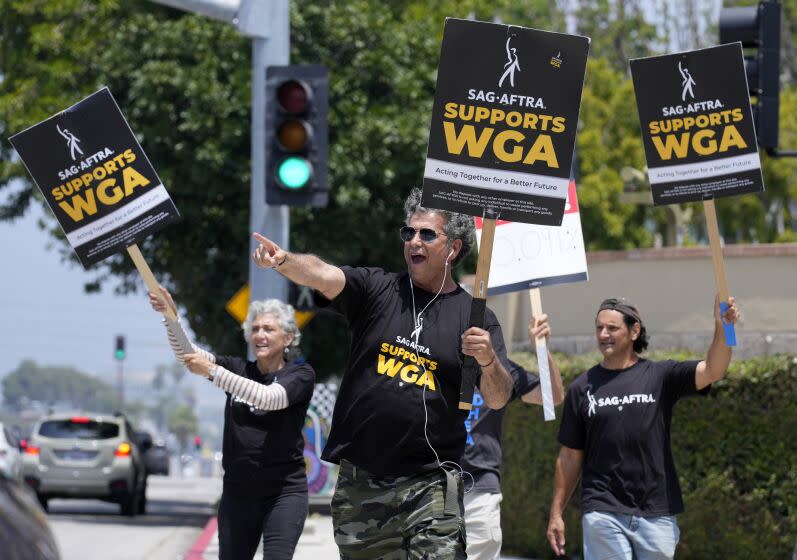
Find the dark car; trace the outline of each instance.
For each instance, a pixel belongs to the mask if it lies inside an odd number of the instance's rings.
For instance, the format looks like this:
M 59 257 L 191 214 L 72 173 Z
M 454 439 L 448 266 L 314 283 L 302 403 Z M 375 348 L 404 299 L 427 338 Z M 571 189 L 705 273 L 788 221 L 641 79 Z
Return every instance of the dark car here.
M 137 431 L 136 436 L 139 446 L 144 452 L 144 459 L 146 467 L 147 475 L 156 474 L 169 475 L 169 453 L 162 441 L 154 441 L 150 433 L 145 431 Z
M 145 460 L 147 467 L 148 474 L 159 474 L 168 476 L 170 469 L 170 454 L 167 448 L 163 442 L 156 441 L 145 455 Z

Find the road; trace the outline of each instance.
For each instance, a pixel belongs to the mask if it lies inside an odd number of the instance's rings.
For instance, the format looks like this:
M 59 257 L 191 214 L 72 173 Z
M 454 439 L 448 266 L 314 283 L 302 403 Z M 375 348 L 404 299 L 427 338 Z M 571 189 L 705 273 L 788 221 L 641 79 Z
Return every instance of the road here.
M 146 515 L 129 518 L 120 515 L 118 505 L 94 500 L 50 500 L 48 520 L 57 542 L 63 560 L 184 560 L 188 551 L 199 541 L 204 541 L 198 554 L 191 559 L 212 560 L 218 558 L 218 545 L 215 523 L 207 523 L 216 513 L 215 506 L 221 492 L 221 478 L 182 478 L 151 476 L 148 485 L 148 511 Z M 333 538 L 332 519 L 328 514 L 312 513 L 308 517 L 293 560 L 320 560 L 338 558 L 338 551 Z M 254 559 L 262 558 L 262 550 L 258 549 Z M 198 539 L 204 530 L 208 538 Z M 501 560 L 521 560 L 503 556 Z M 205 527 L 211 527 L 209 535 Z
M 131 518 L 120 516 L 118 505 L 95 500 L 50 500 L 48 520 L 57 542 L 63 560 L 172 560 L 181 559 L 201 532 L 210 517 L 215 514 L 214 506 L 221 492 L 221 478 L 190 478 L 182 479 L 173 477 L 151 476 L 148 483 L 148 505 L 147 514 Z

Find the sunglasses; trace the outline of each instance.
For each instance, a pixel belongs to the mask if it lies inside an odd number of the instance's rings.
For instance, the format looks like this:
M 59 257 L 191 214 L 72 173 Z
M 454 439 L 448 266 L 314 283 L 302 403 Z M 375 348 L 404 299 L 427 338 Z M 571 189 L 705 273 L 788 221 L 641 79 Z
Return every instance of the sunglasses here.
M 428 228 L 422 228 L 418 230 L 410 226 L 403 226 L 400 230 L 400 237 L 404 242 L 408 242 L 415 238 L 416 232 L 420 237 L 421 241 L 425 243 L 432 243 L 440 235 L 446 236 L 445 234 L 436 232 L 435 230 Z

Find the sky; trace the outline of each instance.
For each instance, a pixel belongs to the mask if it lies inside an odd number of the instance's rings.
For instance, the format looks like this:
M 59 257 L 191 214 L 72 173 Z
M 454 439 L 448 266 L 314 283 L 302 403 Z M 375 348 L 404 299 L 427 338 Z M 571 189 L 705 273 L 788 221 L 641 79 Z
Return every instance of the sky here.
M 152 310 L 143 290 L 131 296 L 116 296 L 110 283 L 98 294 L 86 294 L 82 286 L 92 278 L 80 265 L 62 262 L 56 249 L 47 250 L 47 245 L 52 241 L 49 234 L 37 227 L 37 220 L 47 211 L 34 202 L 23 217 L 13 222 L 0 222 L 0 258 L 4 264 L 0 279 L 0 307 L 4 319 L 0 325 L 0 378 L 12 371 L 25 359 L 33 359 L 37 364 L 70 366 L 116 386 L 118 364 L 114 358 L 116 335 L 125 335 L 127 357 L 123 364 L 125 379 L 132 384 L 148 385 L 158 364 L 172 364 L 175 358 L 168 344 L 160 315 Z M 199 388 L 205 388 L 199 383 L 205 381 L 188 374 L 183 381 Z M 197 395 L 201 402 L 206 391 L 199 391 Z

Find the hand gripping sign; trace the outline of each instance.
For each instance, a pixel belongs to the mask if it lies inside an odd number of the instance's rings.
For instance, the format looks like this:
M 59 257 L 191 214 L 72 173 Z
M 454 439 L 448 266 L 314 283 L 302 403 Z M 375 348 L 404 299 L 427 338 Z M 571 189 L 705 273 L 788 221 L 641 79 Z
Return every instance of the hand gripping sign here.
M 561 227 L 534 225 L 497 220 L 493 248 L 490 291 L 495 295 L 528 289 L 532 315 L 537 317 L 543 314 L 540 287 L 549 285 L 584 281 L 588 280 L 587 262 L 582 232 L 575 182 L 571 180 Z M 547 344 L 545 338 L 539 338 L 535 341 L 545 421 L 555 419 L 555 415 L 547 353 Z M 477 218 L 476 223 L 477 241 L 481 240 L 482 220 Z
M 630 61 L 653 199 L 655 205 L 703 201 L 722 313 L 727 310 L 728 292 L 714 202 L 714 198 L 761 192 L 764 188 L 740 42 L 715 47 Z M 725 339 L 728 346 L 736 345 L 734 325 L 724 324 Z
M 470 320 L 470 325 L 483 326 L 496 217 L 517 222 L 557 226 L 561 224 L 567 193 L 589 43 L 588 38 L 513 26 L 448 18 L 445 23 L 423 183 L 423 206 L 486 217 L 483 225 Z M 465 357 L 459 407 L 470 410 L 478 366 L 472 357 Z
M 69 108 L 11 137 L 11 141 L 54 214 L 84 269 L 126 248 L 151 292 L 160 294 L 157 284 L 136 243 L 179 218 L 179 214 L 168 193 L 137 140 L 108 88 L 103 88 Z M 178 323 L 176 315 L 167 306 L 166 319 L 178 327 L 175 331 L 186 352 L 193 351 Z

